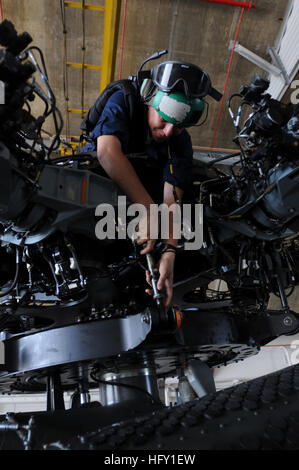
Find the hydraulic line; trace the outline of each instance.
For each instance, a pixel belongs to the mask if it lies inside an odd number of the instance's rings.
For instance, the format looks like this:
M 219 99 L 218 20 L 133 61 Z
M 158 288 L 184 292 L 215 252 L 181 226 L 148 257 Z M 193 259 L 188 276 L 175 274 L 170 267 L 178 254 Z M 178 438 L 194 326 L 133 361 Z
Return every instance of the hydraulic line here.
M 16 286 L 18 281 L 20 268 L 20 256 L 19 249 L 20 248 L 16 247 L 16 268 L 15 275 L 13 281 L 11 285 L 8 289 L 3 292 L 0 293 L 0 298 L 5 296 L 11 292 Z

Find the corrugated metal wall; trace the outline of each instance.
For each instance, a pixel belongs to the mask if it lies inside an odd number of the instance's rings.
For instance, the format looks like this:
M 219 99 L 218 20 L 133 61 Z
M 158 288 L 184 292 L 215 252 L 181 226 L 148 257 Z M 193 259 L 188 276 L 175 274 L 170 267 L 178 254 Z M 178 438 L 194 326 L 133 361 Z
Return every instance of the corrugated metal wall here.
M 299 40 L 299 0 L 291 0 L 289 10 L 287 14 L 275 47 L 276 51 L 278 54 L 290 79 L 293 80 L 299 68 L 299 50 L 298 46 Z M 280 100 L 288 88 L 288 84 L 285 81 L 283 75 L 277 76 L 270 74 L 270 85 L 268 92 L 276 99 Z

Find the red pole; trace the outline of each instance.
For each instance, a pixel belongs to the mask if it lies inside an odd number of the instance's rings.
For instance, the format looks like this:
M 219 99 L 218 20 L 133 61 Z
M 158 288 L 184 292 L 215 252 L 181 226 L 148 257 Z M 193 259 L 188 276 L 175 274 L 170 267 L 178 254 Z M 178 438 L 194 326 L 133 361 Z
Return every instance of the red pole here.
M 232 6 L 240 7 L 249 9 L 253 8 L 257 8 L 257 6 L 252 4 L 251 0 L 249 3 L 243 3 L 242 1 L 226 0 L 200 0 L 206 2 L 222 4 Z
M 2 4 L 2 0 L 0 0 L 0 22 L 2 22 L 3 18 L 3 11 Z
M 232 63 L 233 58 L 239 32 L 243 16 L 245 10 L 244 7 L 241 11 L 240 17 L 238 23 L 236 32 L 234 40 L 233 47 L 231 54 L 225 82 L 222 98 L 220 105 L 219 112 L 218 112 L 216 124 L 212 141 L 211 146 L 212 149 L 214 146 L 217 131 L 219 124 L 221 114 L 224 101 L 224 98 L 228 83 L 228 81 L 230 74 Z

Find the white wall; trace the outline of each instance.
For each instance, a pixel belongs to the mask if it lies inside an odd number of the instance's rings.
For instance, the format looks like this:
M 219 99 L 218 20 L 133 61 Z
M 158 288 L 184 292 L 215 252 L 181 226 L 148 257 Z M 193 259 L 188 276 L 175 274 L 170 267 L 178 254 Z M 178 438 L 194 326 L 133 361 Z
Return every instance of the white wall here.
M 280 34 L 275 45 L 275 49 L 281 61 L 291 82 L 298 71 L 299 65 L 299 51 L 298 47 L 299 35 L 299 0 L 290 0 L 289 4 L 289 8 L 282 26 Z M 269 93 L 276 99 L 280 100 L 288 88 L 289 84 L 285 82 L 283 75 L 279 75 L 279 76 L 271 74 L 269 77 L 270 81 L 270 85 L 267 91 Z
M 214 369 L 214 376 L 217 390 L 221 389 L 268 374 L 289 366 L 299 362 L 299 334 L 291 336 L 283 336 L 275 340 L 263 347 L 257 355 L 250 357 L 243 361 L 236 364 L 232 364 Z

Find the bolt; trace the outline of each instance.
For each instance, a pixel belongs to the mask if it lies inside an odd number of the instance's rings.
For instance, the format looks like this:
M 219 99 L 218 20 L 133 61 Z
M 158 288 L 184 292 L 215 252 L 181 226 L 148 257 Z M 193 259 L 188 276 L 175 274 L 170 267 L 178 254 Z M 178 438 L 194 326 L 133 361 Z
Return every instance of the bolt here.
M 143 313 L 142 320 L 143 322 L 148 324 L 150 323 L 150 319 L 149 314 L 145 313 L 144 315 Z
M 291 326 L 293 323 L 293 321 L 291 317 L 290 316 L 286 316 L 283 320 L 284 325 L 287 326 Z

